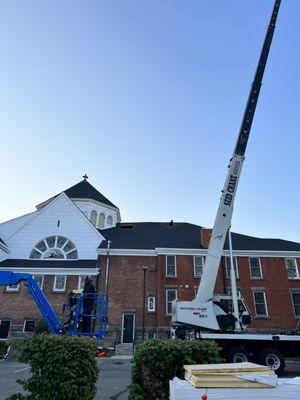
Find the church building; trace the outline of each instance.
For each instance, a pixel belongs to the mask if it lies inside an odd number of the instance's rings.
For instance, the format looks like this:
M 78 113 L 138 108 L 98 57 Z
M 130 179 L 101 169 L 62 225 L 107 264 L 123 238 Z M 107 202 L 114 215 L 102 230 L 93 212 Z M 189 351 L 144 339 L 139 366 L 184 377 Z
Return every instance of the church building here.
M 194 224 L 182 222 L 122 222 L 119 208 L 92 186 L 85 175 L 83 180 L 66 190 L 37 205 L 35 211 L 0 224 L 0 270 L 31 273 L 38 282 L 59 319 L 68 291 L 82 287 L 85 276 L 92 276 L 97 291 L 107 291 L 110 300 L 109 321 L 109 333 L 122 343 L 134 343 L 142 338 L 169 337 L 170 330 L 172 301 L 176 298 L 180 300 L 191 300 L 195 295 L 200 281 L 211 230 Z M 291 332 L 298 327 L 300 315 L 300 243 L 277 239 L 265 239 L 232 233 L 234 262 L 237 278 L 237 285 L 252 314 L 252 323 L 249 329 L 270 332 Z M 27 334 L 33 331 L 37 322 L 41 317 L 25 286 L 16 285 L 7 287 L 0 287 L 0 339 Z M 229 264 L 228 242 L 224 249 L 214 293 L 230 293 Z

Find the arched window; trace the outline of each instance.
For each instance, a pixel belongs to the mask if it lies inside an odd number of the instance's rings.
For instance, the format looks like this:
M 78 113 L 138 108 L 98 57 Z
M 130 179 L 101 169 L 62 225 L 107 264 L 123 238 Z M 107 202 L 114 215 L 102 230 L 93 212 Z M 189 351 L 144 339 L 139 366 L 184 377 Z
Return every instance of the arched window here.
M 113 223 L 113 219 L 111 215 L 110 214 L 107 218 L 107 223 L 108 225 L 112 225 Z
M 97 214 L 96 210 L 92 210 L 90 216 L 90 222 L 95 226 L 96 226 L 97 218 Z
M 78 259 L 78 253 L 76 248 L 74 244 L 68 239 L 64 237 L 60 236 L 50 236 L 40 241 L 35 245 L 30 254 L 30 259 Z
M 99 215 L 98 226 L 100 229 L 104 228 L 105 222 L 105 215 L 104 213 L 100 213 Z

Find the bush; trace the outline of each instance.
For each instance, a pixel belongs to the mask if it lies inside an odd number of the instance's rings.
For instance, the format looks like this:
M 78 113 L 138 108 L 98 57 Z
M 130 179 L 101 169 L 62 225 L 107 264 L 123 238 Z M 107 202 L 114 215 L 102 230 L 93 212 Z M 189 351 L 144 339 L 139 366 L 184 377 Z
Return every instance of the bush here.
M 20 394 L 14 395 L 8 399 L 13 400 L 39 399 L 48 400 L 92 400 L 96 393 L 96 383 L 99 371 L 96 360 L 97 348 L 93 342 L 88 338 L 64 336 L 45 334 L 39 334 L 23 341 L 20 347 L 20 353 L 19 360 L 29 364 L 31 368 L 31 375 L 28 380 L 18 381 L 28 393 L 24 396 Z
M 50 333 L 50 330 L 47 324 L 44 320 L 40 320 L 36 323 L 34 331 L 35 334 L 47 333 Z
M 0 341 L 0 359 L 4 357 L 6 354 L 9 346 L 7 341 Z
M 183 364 L 197 364 L 216 363 L 221 361 L 219 354 L 219 348 L 214 342 L 206 341 L 159 340 L 155 339 L 143 343 L 138 346 L 135 353 L 133 361 L 132 380 L 128 400 L 165 400 L 169 399 L 169 380 L 175 377 L 184 378 L 184 373 Z

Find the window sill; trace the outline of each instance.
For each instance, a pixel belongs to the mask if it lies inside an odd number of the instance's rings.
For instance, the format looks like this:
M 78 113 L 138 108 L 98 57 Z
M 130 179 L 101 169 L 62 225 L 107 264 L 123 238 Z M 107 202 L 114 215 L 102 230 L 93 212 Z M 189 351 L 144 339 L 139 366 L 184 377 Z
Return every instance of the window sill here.
M 264 280 L 264 278 L 262 277 L 251 277 L 251 280 Z
M 288 280 L 293 281 L 300 281 L 300 277 L 293 278 L 289 277 L 288 276 Z
M 52 293 L 56 294 L 60 294 L 61 292 L 61 294 L 66 293 L 66 290 L 53 290 Z
M 19 293 L 20 292 L 19 288 L 18 290 L 9 290 L 5 289 L 4 292 L 5 293 Z
M 269 320 L 272 319 L 268 316 L 256 316 L 255 315 L 254 320 Z
M 169 278 L 173 279 L 178 277 L 176 276 L 167 276 L 165 277 L 169 279 Z

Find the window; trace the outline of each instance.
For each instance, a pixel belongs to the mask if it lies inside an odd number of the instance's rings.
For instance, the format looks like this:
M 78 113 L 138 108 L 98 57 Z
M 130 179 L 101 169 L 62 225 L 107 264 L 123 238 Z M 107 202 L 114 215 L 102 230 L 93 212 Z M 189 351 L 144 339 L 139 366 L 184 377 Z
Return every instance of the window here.
M 147 340 L 156 339 L 157 337 L 157 333 L 153 332 L 148 332 L 147 335 Z
M 203 272 L 204 261 L 204 257 L 200 256 L 194 256 L 194 277 L 201 277 Z
M 0 339 L 7 339 L 8 337 L 10 326 L 10 321 L 8 320 L 0 320 Z
M 6 287 L 6 291 L 12 292 L 16 292 L 19 291 L 19 284 L 13 284 L 15 285 L 10 285 Z
M 37 323 L 33 320 L 25 320 L 24 323 L 23 328 L 23 332 L 34 332 L 35 328 L 35 323 Z
M 44 276 L 42 275 L 32 275 L 33 278 L 37 283 L 42 290 L 43 286 Z
M 255 308 L 256 316 L 261 316 L 265 317 L 268 316 L 268 312 L 267 308 L 265 292 L 263 291 L 253 291 L 254 303 Z
M 166 313 L 167 315 L 171 315 L 172 313 L 172 303 L 177 297 L 177 290 L 175 289 L 166 289 Z
M 113 223 L 113 219 L 111 215 L 110 214 L 107 218 L 107 223 L 108 225 L 112 225 Z
M 68 239 L 64 237 L 60 236 L 50 236 L 40 241 L 35 245 L 30 254 L 30 259 L 46 259 L 50 260 L 61 259 L 78 259 L 78 253 L 74 244 Z
M 148 312 L 155 312 L 155 296 L 148 296 Z
M 174 256 L 166 256 L 166 276 L 169 277 L 176 277 L 176 257 Z
M 226 278 L 229 279 L 230 279 L 230 267 L 231 269 L 230 257 L 225 257 L 226 267 Z M 234 268 L 236 274 L 236 278 L 239 279 L 238 267 L 237 262 L 237 258 L 233 256 Z
M 83 289 L 84 287 L 86 276 L 79 276 L 78 281 L 78 289 Z
M 65 291 L 66 285 L 66 281 L 67 277 L 65 276 L 60 275 L 56 275 L 54 279 L 54 283 L 53 290 L 56 291 Z
M 96 210 L 92 210 L 90 216 L 90 221 L 95 227 L 96 225 L 97 218 L 97 214 Z
M 262 279 L 262 272 L 260 258 L 258 258 L 250 257 L 249 260 L 250 270 L 250 274 L 252 279 Z
M 300 317 L 300 292 L 293 292 L 291 293 L 294 310 L 295 316 Z
M 99 216 L 98 222 L 98 226 L 100 229 L 104 228 L 105 224 L 105 215 L 104 213 L 100 213 Z
M 289 258 L 285 259 L 285 261 L 288 275 L 288 279 L 299 279 L 299 272 L 297 263 L 296 259 L 292 258 Z

